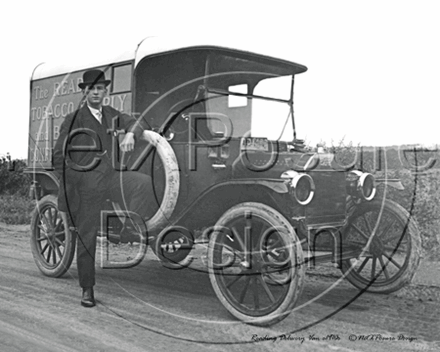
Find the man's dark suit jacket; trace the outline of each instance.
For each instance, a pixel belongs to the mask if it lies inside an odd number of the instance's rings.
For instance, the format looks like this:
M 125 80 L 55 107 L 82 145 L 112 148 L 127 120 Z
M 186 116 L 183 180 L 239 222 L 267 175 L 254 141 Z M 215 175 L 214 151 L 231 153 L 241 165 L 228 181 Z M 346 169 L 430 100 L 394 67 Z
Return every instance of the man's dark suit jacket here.
M 102 106 L 102 125 L 95 119 L 86 103 L 82 107 L 67 116 L 61 126 L 59 136 L 54 148 L 53 163 L 55 170 L 61 177 L 58 198 L 58 210 L 71 213 L 77 210 L 79 203 L 77 188 L 83 174 L 91 170 L 104 173 L 111 171 L 113 156 L 112 140 L 115 138 L 112 132 L 106 131 L 109 129 L 124 130 L 126 132 L 133 132 L 137 141 L 141 135 L 144 128 L 134 117 L 124 114 L 109 106 Z M 116 117 L 116 122 L 112 122 Z

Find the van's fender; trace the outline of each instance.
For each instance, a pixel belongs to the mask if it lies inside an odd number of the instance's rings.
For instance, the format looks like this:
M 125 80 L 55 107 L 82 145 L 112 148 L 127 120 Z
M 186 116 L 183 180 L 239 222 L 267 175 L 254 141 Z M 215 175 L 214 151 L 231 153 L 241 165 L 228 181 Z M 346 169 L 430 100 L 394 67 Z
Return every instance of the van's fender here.
M 50 194 L 57 194 L 60 186 L 60 182 L 57 175 L 54 171 L 50 171 L 42 169 L 35 169 L 29 168 L 24 170 L 24 173 L 32 175 L 32 182 L 29 193 L 30 198 L 38 200 L 45 195 Z

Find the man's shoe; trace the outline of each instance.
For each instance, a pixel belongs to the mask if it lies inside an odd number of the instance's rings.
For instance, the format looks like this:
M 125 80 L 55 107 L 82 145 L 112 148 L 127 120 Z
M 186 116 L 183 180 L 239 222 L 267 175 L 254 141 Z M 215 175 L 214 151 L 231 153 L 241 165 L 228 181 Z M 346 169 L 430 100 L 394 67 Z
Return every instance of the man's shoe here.
M 93 287 L 89 287 L 91 288 L 83 288 L 83 292 L 82 296 L 81 303 L 82 306 L 90 308 L 90 307 L 94 307 L 96 304 L 94 297 L 94 294 Z

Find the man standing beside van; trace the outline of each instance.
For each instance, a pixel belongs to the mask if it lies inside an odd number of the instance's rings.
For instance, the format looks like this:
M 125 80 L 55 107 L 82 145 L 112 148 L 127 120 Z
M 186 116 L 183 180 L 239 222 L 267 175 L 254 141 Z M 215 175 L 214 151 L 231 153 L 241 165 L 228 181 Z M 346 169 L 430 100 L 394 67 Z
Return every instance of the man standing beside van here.
M 107 198 L 119 200 L 120 204 L 125 205 L 127 210 L 137 214 L 144 220 L 148 211 L 148 200 L 152 190 L 150 177 L 139 172 L 115 170 L 112 161 L 119 160 L 118 149 L 112 144 L 117 143 L 115 132 L 116 125 L 118 130 L 123 129 L 126 134 L 119 146 L 122 152 L 129 152 L 133 150 L 136 142 L 142 135 L 143 129 L 139 122 L 133 117 L 118 111 L 109 106 L 103 106 L 103 101 L 107 93 L 107 87 L 112 81 L 105 79 L 105 73 L 100 70 L 89 70 L 84 73 L 83 80 L 79 85 L 83 92 L 85 102 L 83 106 L 66 117 L 60 128 L 60 134 L 54 149 L 54 168 L 61 176 L 60 188 L 58 198 L 58 209 L 68 213 L 78 231 L 77 248 L 77 263 L 79 283 L 83 290 L 81 304 L 85 307 L 92 307 L 96 304 L 94 296 L 95 274 L 95 257 L 97 237 L 100 226 L 101 211 Z

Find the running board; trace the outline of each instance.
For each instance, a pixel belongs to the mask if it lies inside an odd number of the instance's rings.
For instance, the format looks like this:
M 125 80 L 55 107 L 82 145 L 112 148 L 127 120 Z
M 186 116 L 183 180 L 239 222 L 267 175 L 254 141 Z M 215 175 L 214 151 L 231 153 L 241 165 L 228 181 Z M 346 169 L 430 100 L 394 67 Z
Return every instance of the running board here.
M 354 250 L 350 250 L 342 251 L 341 255 L 337 256 L 336 261 L 334 253 L 330 253 L 307 256 L 307 254 L 311 254 L 311 252 L 307 253 L 306 251 L 304 261 L 309 264 L 313 266 L 317 264 L 324 263 L 332 262 L 339 266 L 342 262 L 349 259 L 356 258 L 362 253 L 362 251 L 358 249 L 352 249 Z

